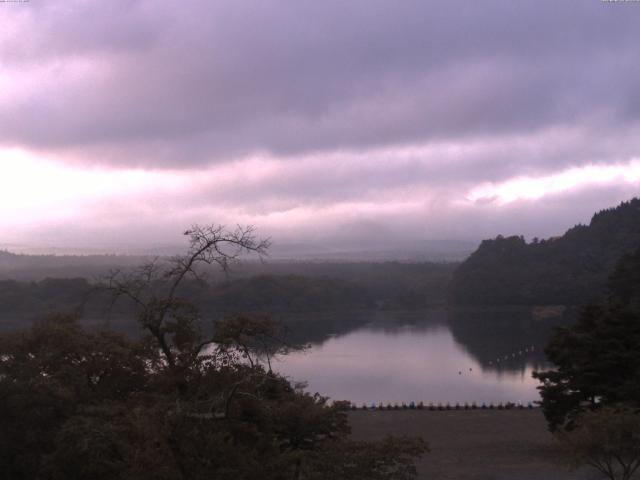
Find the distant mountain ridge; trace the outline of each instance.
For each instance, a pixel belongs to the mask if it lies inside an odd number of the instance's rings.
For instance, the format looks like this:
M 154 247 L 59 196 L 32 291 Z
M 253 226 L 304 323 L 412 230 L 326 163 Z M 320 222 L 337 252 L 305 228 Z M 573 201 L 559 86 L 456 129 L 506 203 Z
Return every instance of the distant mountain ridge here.
M 449 290 L 450 300 L 456 305 L 547 305 L 554 304 L 579 305 L 599 300 L 606 293 L 608 277 L 621 257 L 640 247 L 640 198 L 634 198 L 613 208 L 605 209 L 593 215 L 589 225 L 577 225 L 566 232 L 563 236 L 542 240 L 534 239 L 528 244 L 522 236 L 502 237 L 483 241 L 475 252 L 455 269 Z

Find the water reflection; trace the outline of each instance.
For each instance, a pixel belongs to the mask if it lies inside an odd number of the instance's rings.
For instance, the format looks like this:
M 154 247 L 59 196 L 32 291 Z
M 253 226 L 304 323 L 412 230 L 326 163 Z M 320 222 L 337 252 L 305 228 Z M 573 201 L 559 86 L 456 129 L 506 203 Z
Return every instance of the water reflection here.
M 538 399 L 537 382 L 530 376 L 534 370 L 546 367 L 542 350 L 554 325 L 565 323 L 563 319 L 533 320 L 530 311 L 486 312 L 441 311 L 400 313 L 376 312 L 370 314 L 368 323 L 359 323 L 352 318 L 351 328 L 342 331 L 336 326 L 344 324 L 335 318 L 331 329 L 306 352 L 296 352 L 278 360 L 274 367 L 282 373 L 297 381 L 307 380 L 311 392 L 317 391 L 334 399 L 346 399 L 356 403 L 422 401 L 426 403 L 503 402 L 509 401 L 526 403 Z
M 493 310 L 452 310 L 448 312 L 448 324 L 456 341 L 487 370 L 518 372 L 523 373 L 528 367 L 534 370 L 547 367 L 544 349 L 554 327 L 565 325 L 572 322 L 571 311 L 560 317 L 536 318 L 530 309 L 495 309 Z

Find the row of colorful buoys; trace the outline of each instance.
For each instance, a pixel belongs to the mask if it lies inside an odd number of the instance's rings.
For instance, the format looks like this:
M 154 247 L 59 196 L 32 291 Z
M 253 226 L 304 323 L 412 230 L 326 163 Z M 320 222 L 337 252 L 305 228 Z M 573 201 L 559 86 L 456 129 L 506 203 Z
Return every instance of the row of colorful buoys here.
M 351 410 L 377 410 L 381 411 L 402 410 L 425 410 L 434 411 L 457 410 L 507 410 L 516 409 L 520 410 L 529 409 L 533 409 L 534 405 L 530 402 L 526 405 L 522 403 L 502 402 L 496 404 L 492 403 L 483 403 L 479 405 L 475 402 L 462 404 L 458 403 L 453 404 L 449 403 L 444 404 L 442 403 L 430 403 L 426 405 L 422 402 L 417 403 L 413 402 L 407 403 L 403 402 L 401 403 L 381 403 L 377 404 L 373 403 L 369 405 L 365 403 L 359 406 L 352 402 L 350 406 Z
M 489 365 L 498 364 L 502 361 L 512 360 L 520 356 L 525 355 L 529 353 L 535 352 L 535 346 L 531 345 L 515 352 L 499 357 L 493 361 L 489 361 Z

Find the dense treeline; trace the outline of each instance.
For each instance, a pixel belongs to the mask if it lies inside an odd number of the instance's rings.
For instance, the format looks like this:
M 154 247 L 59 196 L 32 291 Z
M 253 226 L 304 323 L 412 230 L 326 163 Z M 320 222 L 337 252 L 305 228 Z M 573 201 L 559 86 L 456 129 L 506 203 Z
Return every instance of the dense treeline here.
M 194 281 L 185 282 L 181 287 L 181 295 L 204 312 L 256 311 L 271 312 L 319 311 L 338 309 L 355 309 L 366 308 L 372 305 L 369 295 L 363 288 L 348 282 L 325 277 L 309 278 L 298 276 L 262 276 L 210 284 Z M 109 306 L 109 300 L 86 279 L 48 279 L 38 282 L 21 282 L 10 280 L 0 281 L 0 318 L 18 323 L 22 320 L 41 318 L 48 313 L 57 312 L 75 313 L 95 318 L 105 314 Z M 122 307 L 117 311 L 122 313 L 127 311 L 126 307 Z
M 384 308 L 420 308 L 445 304 L 448 285 L 457 263 L 444 263 L 422 262 L 411 263 L 395 262 L 288 262 L 245 262 L 234 269 L 234 278 L 262 275 L 295 275 L 314 278 L 321 277 L 328 277 L 349 282 L 364 288 L 376 306 Z
M 211 308 L 255 310 L 273 309 L 291 311 L 313 311 L 343 308 L 366 308 L 371 306 L 371 299 L 366 290 L 362 287 L 350 282 L 324 277 L 312 278 L 295 275 L 276 276 L 272 275 L 260 275 L 253 277 L 240 279 L 233 281 L 221 283 L 206 291 L 200 293 L 199 303 L 204 304 Z
M 579 305 L 599 300 L 606 292 L 607 278 L 619 258 L 635 249 L 640 243 L 640 199 L 636 198 L 615 208 L 600 211 L 594 215 L 589 225 L 577 225 L 566 232 L 562 237 L 526 242 L 523 237 L 498 237 L 493 240 L 485 240 L 473 254 L 456 269 L 451 282 L 450 293 L 453 302 L 462 305 L 492 305 L 503 304 L 526 305 L 564 304 Z
M 445 300 L 447 284 L 453 269 L 451 264 L 415 264 L 389 263 L 335 264 L 283 263 L 274 265 L 242 264 L 235 269 L 231 278 L 212 274 L 207 281 L 190 281 L 181 286 L 181 294 L 206 314 L 242 311 L 254 311 L 266 313 L 283 312 L 313 312 L 381 308 L 412 309 L 442 304 Z M 0 280 L 0 321 L 4 328 L 42 317 L 51 312 L 78 313 L 85 317 L 99 318 L 105 315 L 109 301 L 93 287 L 94 283 L 84 278 L 48 278 L 38 281 Z
M 234 266 L 229 277 L 214 269 L 206 272 L 208 282 L 213 285 L 222 284 L 253 277 L 273 276 L 279 279 L 268 281 L 287 282 L 283 277 L 293 276 L 307 278 L 302 281 L 308 284 L 315 282 L 344 282 L 340 285 L 346 288 L 346 283 L 356 285 L 365 290 L 369 300 L 377 305 L 392 308 L 417 308 L 445 303 L 448 282 L 457 263 L 407 262 L 319 262 L 297 261 L 244 261 Z M 125 270 L 151 259 L 143 257 L 109 256 L 38 256 L 18 255 L 0 251 L 0 279 L 40 282 L 43 278 L 56 279 L 81 278 L 92 279 L 101 278 L 113 270 Z M 256 281 L 253 286 L 259 287 L 262 281 Z M 287 303 L 283 300 L 273 300 L 277 303 Z
M 88 299 L 92 288 L 88 281 L 82 278 L 72 279 L 47 279 L 37 282 L 22 282 L 14 280 L 0 280 L 0 326 L 17 326 L 27 320 L 42 318 L 50 313 L 56 312 L 79 313 Z
M 12 279 L 24 281 L 36 281 L 46 278 L 93 278 L 101 276 L 113 269 L 121 269 L 134 267 L 152 258 L 148 256 L 118 255 L 37 255 L 17 254 L 4 250 L 0 250 L 0 279 Z

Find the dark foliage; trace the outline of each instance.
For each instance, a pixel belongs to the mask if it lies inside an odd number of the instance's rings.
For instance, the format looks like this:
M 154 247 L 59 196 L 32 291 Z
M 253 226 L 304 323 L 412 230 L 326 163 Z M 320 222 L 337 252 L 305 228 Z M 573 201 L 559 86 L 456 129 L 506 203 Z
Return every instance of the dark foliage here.
M 315 311 L 350 308 L 366 308 L 371 306 L 371 301 L 365 289 L 351 282 L 325 277 L 310 278 L 298 275 L 261 275 L 253 277 L 220 283 L 204 292 L 200 292 L 200 298 L 197 304 L 204 304 L 213 309 L 297 311 Z
M 607 278 L 620 257 L 633 251 L 640 243 L 640 199 L 635 198 L 628 202 L 624 202 L 617 207 L 596 213 L 588 226 L 580 225 L 573 227 L 561 237 L 527 243 L 523 237 L 501 237 L 483 241 L 480 246 L 454 273 L 450 287 L 450 296 L 454 303 L 462 305 L 553 305 L 581 305 L 601 300 L 606 290 Z
M 418 262 L 414 263 L 394 262 L 283 262 L 252 263 L 246 262 L 236 270 L 236 276 L 254 276 L 265 275 L 284 276 L 293 275 L 315 279 L 323 277 L 345 282 L 363 289 L 369 298 L 377 307 L 390 309 L 405 308 L 421 308 L 444 304 L 446 300 L 446 291 L 453 271 L 458 264 L 447 263 Z
M 442 304 L 445 299 L 445 292 L 453 265 L 388 263 L 374 264 L 287 264 L 277 263 L 264 266 L 258 263 L 235 267 L 230 279 L 213 273 L 197 280 L 188 279 L 180 284 L 180 296 L 203 312 L 218 315 L 241 311 L 268 313 L 329 312 L 376 308 L 389 309 L 417 309 Z M 96 291 L 94 283 L 85 278 L 49 278 L 37 281 L 0 280 L 0 330 L 15 328 L 54 312 L 78 313 L 95 324 L 104 321 L 109 300 L 102 292 Z M 110 318 L 129 317 L 131 312 L 127 305 L 121 305 L 111 312 Z
M 572 428 L 575 418 L 586 410 L 593 410 L 605 405 L 624 404 L 640 406 L 640 316 L 636 303 L 640 293 L 638 274 L 640 270 L 640 248 L 634 254 L 623 257 L 611 278 L 611 292 L 608 301 L 601 305 L 592 305 L 584 308 L 575 326 L 558 329 L 545 351 L 548 357 L 557 367 L 553 370 L 533 374 L 544 383 L 540 388 L 544 413 L 551 429 Z
M 249 337 L 228 318 L 219 330 L 225 334 L 223 347 L 199 356 L 185 355 L 186 351 L 174 350 L 181 359 L 179 366 L 169 367 L 151 337 L 137 343 L 112 332 L 87 333 L 70 317 L 56 317 L 36 324 L 29 330 L 5 334 L 0 337 L 0 423 L 3 434 L 0 438 L 0 478 L 13 480 L 43 478 L 66 479 L 185 479 L 224 478 L 233 479 L 362 478 L 399 479 L 412 478 L 413 458 L 425 450 L 420 440 L 399 439 L 369 444 L 350 442 L 346 412 L 341 404 L 328 405 L 324 398 L 303 393 L 292 387 L 287 380 L 266 370 L 256 361 L 252 366 L 240 360 L 244 353 L 243 342 Z M 229 339 L 234 333 L 237 344 Z
M 113 272 L 102 286 L 115 300 L 125 299 L 133 305 L 132 312 L 145 335 L 135 341 L 111 331 L 86 332 L 72 316 L 57 316 L 36 324 L 29 329 L 0 335 L 0 478 L 4 480 L 43 479 L 197 480 L 201 479 L 268 480 L 315 478 L 356 479 L 409 479 L 416 473 L 412 460 L 427 448 L 421 439 L 389 439 L 384 442 L 362 444 L 350 440 L 345 404 L 329 404 L 326 398 L 305 393 L 265 367 L 260 359 L 292 347 L 279 344 L 278 328 L 269 319 L 230 315 L 216 325 L 213 335 L 201 333 L 198 310 L 180 296 L 181 286 L 187 277 L 198 279 L 197 264 L 218 264 L 225 270 L 241 251 L 262 253 L 268 244 L 255 238 L 250 228 L 228 231 L 219 226 L 195 227 L 185 233 L 191 242 L 188 253 L 163 263 L 151 262 L 129 272 Z

